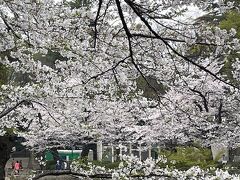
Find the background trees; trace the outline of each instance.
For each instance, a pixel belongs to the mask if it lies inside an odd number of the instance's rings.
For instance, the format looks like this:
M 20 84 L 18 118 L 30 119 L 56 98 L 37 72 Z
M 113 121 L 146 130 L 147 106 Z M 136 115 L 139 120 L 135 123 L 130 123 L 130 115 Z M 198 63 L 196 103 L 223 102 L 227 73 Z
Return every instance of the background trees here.
M 0 124 L 2 135 L 5 133 L 4 128 L 12 128 L 28 140 L 26 144 L 39 150 L 46 148 L 69 145 L 75 142 L 90 142 L 101 140 L 113 143 L 124 141 L 134 142 L 138 141 L 149 142 L 168 141 L 175 138 L 180 145 L 189 142 L 199 142 L 206 145 L 219 141 L 230 142 L 234 144 L 239 143 L 239 85 L 221 73 L 228 60 L 228 56 L 234 53 L 234 63 L 231 70 L 232 78 L 236 76 L 235 72 L 238 68 L 239 41 L 236 37 L 236 30 L 230 28 L 228 31 L 202 23 L 196 23 L 193 19 L 185 19 L 188 9 L 198 7 L 201 15 L 212 11 L 214 5 L 205 1 L 140 1 L 122 0 L 94 1 L 87 7 L 75 8 L 66 3 L 55 4 L 51 1 L 19 1 L 15 0 L 1 2 L 1 52 L 11 52 L 1 57 L 1 63 L 6 67 L 27 76 L 28 81 L 22 84 L 12 83 L 2 86 Z M 223 4 L 218 4 L 218 8 L 232 8 Z M 144 84 L 149 88 L 142 89 L 140 84 Z M 146 89 L 151 92 L 147 95 Z

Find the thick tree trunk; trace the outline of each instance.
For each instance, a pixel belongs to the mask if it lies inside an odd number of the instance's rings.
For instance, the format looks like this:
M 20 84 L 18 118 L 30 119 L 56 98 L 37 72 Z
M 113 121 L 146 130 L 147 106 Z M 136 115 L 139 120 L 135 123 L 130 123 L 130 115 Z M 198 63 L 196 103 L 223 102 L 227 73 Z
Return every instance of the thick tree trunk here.
M 0 180 L 4 180 L 5 176 L 5 166 L 7 162 L 7 161 L 2 160 L 2 159 L 1 157 L 0 166 Z M 0 153 L 1 153 L 1 152 L 0 151 Z
M 13 145 L 14 147 L 14 142 L 12 137 L 10 136 L 1 136 L 0 139 L 0 180 L 3 180 L 5 176 L 5 166 L 10 157 L 11 152 Z
M 54 148 L 50 149 L 50 150 L 53 155 L 53 158 L 55 162 L 55 163 L 59 160 L 61 160 L 61 156 L 60 158 L 59 154 L 57 150 L 59 149 L 55 148 Z
M 45 159 L 45 155 L 47 151 L 45 150 L 36 154 L 37 157 L 42 157 L 41 161 L 42 160 L 43 161 L 47 160 Z M 46 168 L 44 167 L 47 167 L 42 164 L 40 164 L 40 169 L 42 170 L 46 170 Z
M 89 150 L 92 150 L 93 152 L 93 160 L 97 160 L 97 144 L 93 143 L 89 144 L 87 144 L 83 146 L 83 149 L 81 154 L 81 158 L 88 157 Z

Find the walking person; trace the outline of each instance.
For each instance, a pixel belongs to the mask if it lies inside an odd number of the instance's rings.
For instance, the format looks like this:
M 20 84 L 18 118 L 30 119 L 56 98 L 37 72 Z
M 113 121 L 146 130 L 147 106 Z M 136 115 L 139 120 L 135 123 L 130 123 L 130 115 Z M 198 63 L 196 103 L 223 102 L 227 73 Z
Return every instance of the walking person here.
M 59 160 L 57 160 L 56 166 L 56 170 L 61 170 L 62 166 L 61 168 L 61 164 Z
M 15 175 L 18 175 L 19 173 L 20 168 L 20 164 L 17 160 L 14 167 L 15 173 Z
M 61 164 L 63 164 L 63 168 L 61 169 L 66 170 L 67 168 L 67 162 L 65 161 Z

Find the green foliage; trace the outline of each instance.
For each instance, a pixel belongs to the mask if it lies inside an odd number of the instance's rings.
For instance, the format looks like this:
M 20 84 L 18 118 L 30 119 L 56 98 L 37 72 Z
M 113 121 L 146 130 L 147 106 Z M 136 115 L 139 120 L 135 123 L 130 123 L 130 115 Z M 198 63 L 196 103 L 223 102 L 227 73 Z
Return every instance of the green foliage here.
M 9 74 L 9 69 L 4 65 L 0 63 L 0 86 L 7 83 L 8 81 L 9 76 L 10 72 Z
M 224 19 L 219 23 L 220 28 L 224 29 L 229 30 L 232 28 L 233 28 L 236 30 L 237 34 L 236 33 L 237 38 L 240 38 L 240 14 L 238 11 L 234 10 L 230 11 L 229 11 L 224 15 Z M 231 83 L 238 84 L 239 84 L 239 81 L 233 78 L 232 72 L 233 70 L 232 65 L 235 61 L 236 58 L 239 57 L 239 54 L 236 54 L 232 53 L 226 57 L 227 61 L 225 61 L 225 63 L 222 69 L 221 70 L 221 74 L 222 74 L 226 75 L 227 79 L 231 81 Z M 236 2 L 239 3 L 240 1 L 240 0 Z
M 239 79 L 235 79 L 232 72 L 234 71 L 234 67 L 233 69 L 232 64 L 237 60 L 235 59 L 239 58 L 239 54 L 232 52 L 232 53 L 225 57 L 224 64 L 220 71 L 221 74 L 225 76 L 224 78 L 227 80 L 229 80 L 231 83 L 236 85 L 237 87 L 240 83 Z
M 230 81 L 233 84 L 238 85 L 239 83 L 239 81 L 235 79 L 234 78 L 232 72 L 234 70 L 232 66 L 233 63 L 235 62 L 236 58 L 239 58 L 239 54 L 238 54 L 234 52 L 230 52 L 232 53 L 225 56 L 226 57 L 222 56 L 223 59 L 224 57 L 224 64 L 220 71 L 221 74 L 225 76 L 224 77 L 225 79 Z M 197 57 L 200 56 L 209 56 L 210 52 L 212 51 L 211 48 L 215 48 L 210 46 L 195 45 L 190 48 L 188 53 L 191 58 Z
M 236 37 L 240 39 L 240 15 L 239 11 L 235 8 L 235 10 L 233 9 L 220 16 L 213 13 L 214 14 L 208 14 L 197 19 L 200 24 L 203 20 L 205 23 L 209 23 L 209 26 L 212 27 L 218 26 L 222 29 L 225 29 L 229 31 L 232 27 L 233 28 L 237 31 Z M 222 58 L 225 58 L 225 62 L 223 67 L 220 71 L 221 75 L 225 75 L 225 79 L 230 81 L 232 84 L 239 85 L 239 81 L 233 78 L 232 70 L 233 71 L 232 65 L 237 57 L 239 57 L 239 54 L 235 52 L 230 52 L 232 53 Z M 205 46 L 198 45 L 194 45 L 189 51 L 190 57 L 196 57 L 200 55 L 209 55 L 211 51 L 213 50 L 208 48 L 215 48 L 210 46 L 209 47 Z M 240 0 L 235 0 L 234 2 L 236 6 L 236 4 L 240 4 Z M 230 0 L 226 0 L 225 3 L 226 3 Z
M 39 54 L 34 54 L 33 57 L 35 60 L 41 61 L 42 64 L 48 66 L 52 68 L 55 68 L 55 62 L 56 60 L 65 61 L 68 59 L 64 57 L 58 52 L 53 52 L 55 51 L 48 50 L 47 54 L 45 55 L 40 54 L 38 53 Z
M 53 160 L 49 160 L 51 161 L 46 161 L 46 167 L 44 167 L 48 170 L 55 170 L 55 168 L 56 162 Z
M 196 44 L 194 45 L 189 49 L 188 54 L 190 55 L 187 55 L 191 58 L 197 57 L 200 56 L 209 56 L 209 55 L 212 51 L 212 46 L 208 46 Z
M 230 30 L 232 28 L 233 28 L 237 31 L 237 35 L 236 35 L 239 39 L 240 37 L 240 13 L 236 11 L 232 10 L 234 11 L 230 11 L 225 14 L 225 16 L 224 20 L 221 21 L 219 25 L 221 27 L 219 28 Z
M 83 158 L 76 160 L 77 162 L 77 164 L 79 164 L 81 168 L 85 170 L 89 170 L 90 169 L 89 167 L 89 163 L 91 163 L 91 165 L 99 166 L 101 167 L 105 167 L 107 169 L 116 169 L 119 165 L 120 161 L 113 162 L 107 161 L 93 161 L 89 162 L 87 158 Z
M 167 159 L 167 163 L 159 163 L 158 165 L 163 168 L 168 167 L 172 169 L 176 168 L 180 170 L 186 170 L 194 166 L 198 166 L 203 169 L 207 169 L 211 167 L 218 167 L 219 164 L 216 161 L 212 160 L 212 157 L 211 150 L 207 148 L 197 147 L 199 148 L 193 147 L 177 147 L 175 152 L 168 150 L 161 150 L 160 155 L 166 157 Z M 82 168 L 85 170 L 89 170 L 90 169 L 90 165 L 94 165 L 104 167 L 107 169 L 115 169 L 119 167 L 120 161 L 114 162 L 113 163 L 109 161 L 93 161 L 89 162 L 86 158 L 82 158 L 75 161 Z M 140 171 L 136 173 L 141 173 L 141 171 Z M 124 161 L 123 164 L 124 166 Z
M 12 128 L 9 128 L 5 127 L 4 130 L 6 133 L 5 134 L 6 136 L 10 136 L 15 135 L 15 133 L 16 129 Z
M 240 169 L 240 163 L 238 162 L 230 162 L 229 164 L 228 162 L 228 167 L 231 167 L 232 170 L 238 170 L 239 173 Z
M 166 93 L 167 89 L 167 87 L 166 87 L 162 84 L 158 82 L 157 82 L 156 78 L 152 77 L 148 77 L 148 76 L 146 77 L 147 81 L 151 84 L 152 87 L 149 86 L 145 79 L 141 76 L 139 77 L 138 77 L 136 81 L 137 81 L 137 85 L 138 89 L 142 90 L 143 91 L 143 95 L 144 97 L 149 98 L 156 99 L 156 94 L 154 90 L 155 89 L 156 89 L 158 93 L 162 94 Z
M 89 5 L 90 4 L 90 0 L 73 0 L 69 2 L 68 2 L 71 8 L 80 8 L 84 6 L 84 7 Z
M 234 2 L 235 4 L 235 7 L 238 7 L 236 5 L 239 5 L 240 4 L 240 0 L 225 0 L 224 3 L 230 2 Z
M 45 153 L 45 157 L 47 161 L 51 161 L 54 160 L 53 154 L 49 151 L 46 151 Z
M 119 165 L 120 162 L 118 161 L 114 162 L 104 161 L 93 161 L 92 163 L 95 165 L 99 166 L 104 167 L 107 169 L 116 169 Z
M 161 167 L 165 167 L 166 165 L 171 168 L 176 168 L 182 170 L 186 170 L 192 167 L 193 166 L 198 166 L 203 169 L 206 169 L 211 167 L 215 167 L 217 166 L 217 162 L 213 161 L 212 158 L 211 150 L 207 148 L 203 148 L 199 147 L 200 148 L 192 147 L 177 147 L 176 150 L 176 152 L 174 152 L 167 150 L 162 150 L 160 153 L 160 155 L 162 155 L 166 157 L 168 161 L 167 162 L 166 164 L 161 163 L 159 164 Z

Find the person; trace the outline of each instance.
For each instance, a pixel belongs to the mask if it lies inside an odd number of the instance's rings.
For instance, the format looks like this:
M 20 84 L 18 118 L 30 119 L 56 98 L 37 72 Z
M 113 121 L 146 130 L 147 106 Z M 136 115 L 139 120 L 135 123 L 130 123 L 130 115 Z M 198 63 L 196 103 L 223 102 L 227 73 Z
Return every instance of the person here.
M 12 164 L 11 163 L 12 167 L 12 170 L 14 170 L 15 166 L 15 161 L 13 157 Z
M 20 166 L 20 164 L 17 160 L 14 167 L 15 173 L 15 174 L 19 174 Z
M 67 162 L 65 160 L 63 163 L 63 169 L 66 170 L 67 168 Z
M 223 154 L 222 159 L 222 164 L 227 164 L 227 156 L 226 158 L 225 154 Z
M 59 160 L 57 160 L 56 166 L 56 170 L 61 170 L 61 165 Z

